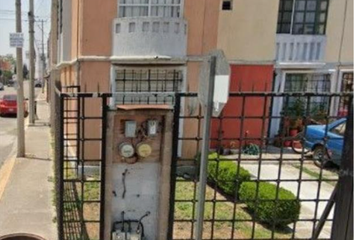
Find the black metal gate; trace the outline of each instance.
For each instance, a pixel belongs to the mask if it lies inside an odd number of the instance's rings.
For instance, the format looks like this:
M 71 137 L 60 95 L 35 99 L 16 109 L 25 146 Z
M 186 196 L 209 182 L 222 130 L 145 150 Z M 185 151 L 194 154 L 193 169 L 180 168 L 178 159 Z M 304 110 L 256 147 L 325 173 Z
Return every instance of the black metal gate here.
M 349 149 L 352 142 L 347 139 L 343 140 L 344 131 L 335 124 L 344 122 L 338 119 L 336 104 L 345 98 L 347 103 L 352 103 L 353 94 L 337 93 L 284 93 L 238 92 L 229 94 L 229 101 L 221 116 L 212 119 L 208 172 L 208 184 L 206 194 L 203 231 L 203 239 L 337 239 L 352 239 L 352 227 L 343 221 L 353 222 L 349 210 L 352 203 L 352 166 L 352 155 L 341 154 L 343 144 Z M 203 114 L 199 106 L 197 94 L 191 93 L 177 95 L 175 109 L 173 151 L 172 185 L 169 239 L 179 240 L 186 239 L 194 239 L 198 198 L 198 180 Z M 351 118 L 347 122 L 347 136 L 352 136 L 352 122 Z M 347 186 L 346 191 L 342 189 L 340 196 L 337 190 L 338 179 L 342 179 L 340 186 Z M 339 236 L 338 232 L 346 233 L 340 238 L 331 236 Z M 335 201 L 337 206 L 335 213 L 332 207 Z M 309 148 L 304 148 L 304 143 L 308 142 Z M 270 104 L 279 104 L 277 113 L 276 107 Z M 342 224 L 333 224 L 334 219 Z M 347 164 L 343 172 L 343 162 Z M 342 214 L 339 221 L 338 212 Z

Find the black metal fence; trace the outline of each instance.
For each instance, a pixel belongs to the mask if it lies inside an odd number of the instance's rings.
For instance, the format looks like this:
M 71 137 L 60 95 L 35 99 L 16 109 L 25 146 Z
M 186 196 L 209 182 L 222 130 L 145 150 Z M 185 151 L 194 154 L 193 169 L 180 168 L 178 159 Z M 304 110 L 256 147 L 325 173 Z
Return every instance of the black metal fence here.
M 62 92 L 56 91 L 56 98 L 57 120 L 55 125 L 56 133 L 56 170 L 57 212 L 59 239 L 73 239 L 77 240 L 90 239 L 103 239 L 104 223 L 104 199 L 105 165 L 105 130 L 107 106 L 107 99 L 105 95 L 94 97 L 90 94 L 87 95 L 79 93 L 79 87 L 73 86 L 71 87 L 63 87 Z
M 332 206 L 335 199 L 351 198 L 352 188 L 348 189 L 345 196 L 334 195 L 339 176 L 349 174 L 352 180 L 352 172 L 343 172 L 340 166 L 345 157 L 342 153 L 343 146 L 350 143 L 342 142 L 346 123 L 337 113 L 335 103 L 344 96 L 351 104 L 353 97 L 351 93 L 253 93 L 230 93 L 228 103 L 220 116 L 212 119 L 208 172 L 208 183 L 205 202 L 203 239 L 332 239 L 331 235 L 334 216 Z M 198 106 L 197 94 L 179 94 L 176 100 L 175 119 L 173 170 L 170 222 L 171 220 L 170 240 L 194 239 L 198 198 L 198 179 L 203 120 L 203 113 Z M 311 106 L 313 99 L 320 98 L 328 103 L 325 108 L 315 111 Z M 275 107 L 270 105 L 271 103 L 280 104 L 278 113 L 269 111 Z M 352 135 L 352 128 L 346 130 Z
M 209 159 L 208 185 L 206 195 L 203 239 L 295 239 L 331 239 L 334 211 L 331 207 L 335 201 L 345 198 L 345 194 L 352 195 L 352 191 L 336 191 L 337 181 L 344 175 L 352 181 L 352 171 L 344 172 L 340 165 L 345 159 L 341 148 L 347 144 L 342 138 L 344 121 L 337 114 L 338 99 L 345 97 L 351 104 L 353 97 L 352 93 L 250 93 L 238 92 L 229 94 L 229 101 L 221 115 L 212 119 Z M 80 89 L 73 87 L 57 91 L 56 100 L 56 122 L 55 129 L 57 209 L 59 239 L 98 239 L 103 240 L 104 222 L 105 140 L 107 104 L 112 94 L 77 93 Z M 203 115 L 195 93 L 176 93 L 173 99 L 175 118 L 174 122 L 173 161 L 171 180 L 171 198 L 169 240 L 194 239 L 194 230 L 196 222 L 196 207 L 198 200 L 198 173 Z M 314 111 L 311 107 L 314 98 L 322 97 L 328 103 L 324 109 Z M 274 113 L 272 104 L 279 104 L 280 111 Z M 347 134 L 352 134 L 352 127 L 347 129 Z

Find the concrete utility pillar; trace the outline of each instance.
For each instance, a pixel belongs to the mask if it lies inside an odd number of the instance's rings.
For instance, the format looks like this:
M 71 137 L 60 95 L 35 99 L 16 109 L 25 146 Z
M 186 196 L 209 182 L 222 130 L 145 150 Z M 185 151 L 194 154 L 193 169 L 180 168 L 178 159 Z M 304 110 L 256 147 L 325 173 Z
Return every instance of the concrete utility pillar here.
M 164 105 L 153 106 L 145 105 L 119 105 L 117 110 L 108 112 L 106 172 L 105 231 L 105 240 L 127 239 L 132 240 L 163 240 L 167 239 L 168 221 L 170 198 L 170 176 L 172 152 L 172 130 L 173 114 L 170 106 Z

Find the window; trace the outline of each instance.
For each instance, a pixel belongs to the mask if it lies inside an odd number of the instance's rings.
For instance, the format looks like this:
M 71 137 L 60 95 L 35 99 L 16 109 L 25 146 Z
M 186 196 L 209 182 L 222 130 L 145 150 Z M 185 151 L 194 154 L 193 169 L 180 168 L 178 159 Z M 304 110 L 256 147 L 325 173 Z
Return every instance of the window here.
M 335 133 L 333 134 L 337 134 L 341 136 L 344 136 L 346 127 L 346 123 L 345 122 L 341 124 L 340 124 L 337 126 L 331 129 L 330 132 Z
M 126 93 L 131 92 L 135 93 L 142 92 L 179 92 L 182 90 L 183 74 L 182 69 L 172 68 L 138 68 L 116 69 L 116 92 L 124 92 Z M 172 101 L 171 97 L 157 96 L 152 96 L 148 97 L 144 96 L 131 97 L 131 96 L 118 95 L 116 99 L 117 103 L 169 103 Z
M 121 25 L 120 24 L 116 24 L 116 33 L 120 33 L 121 31 Z
M 315 74 L 297 73 L 292 74 L 286 74 L 285 84 L 284 88 L 284 92 L 304 92 L 321 93 L 330 92 L 330 74 Z M 320 118 L 327 111 L 329 103 L 329 98 L 325 96 L 315 96 L 310 98 L 309 109 L 309 113 L 315 120 L 318 116 Z M 287 98 L 289 99 L 284 99 L 284 107 L 287 108 L 291 107 L 295 104 L 299 104 L 301 100 L 303 108 L 307 108 L 306 98 L 292 97 Z
M 345 72 L 347 73 L 343 73 L 342 81 L 341 92 L 353 92 L 353 72 Z M 344 117 L 348 115 L 348 111 L 350 104 L 350 98 L 348 97 L 340 97 L 339 101 L 338 116 L 339 117 Z
M 222 10 L 232 10 L 232 0 L 223 0 L 222 3 Z
M 297 73 L 293 74 L 286 74 L 285 88 L 284 91 L 287 92 L 329 92 L 330 90 L 330 74 L 312 74 L 300 73 Z
M 181 2 L 184 0 L 120 0 L 119 5 L 119 17 L 162 17 L 177 18 L 181 17 Z
M 130 22 L 129 25 L 129 31 L 130 33 L 135 32 L 135 28 L 136 24 L 134 22 Z
M 10 101 L 17 101 L 17 96 L 15 95 L 4 95 L 3 100 Z
M 280 0 L 278 19 L 277 33 L 302 34 L 318 34 L 322 35 L 325 34 L 326 23 L 327 19 L 328 6 L 329 0 Z

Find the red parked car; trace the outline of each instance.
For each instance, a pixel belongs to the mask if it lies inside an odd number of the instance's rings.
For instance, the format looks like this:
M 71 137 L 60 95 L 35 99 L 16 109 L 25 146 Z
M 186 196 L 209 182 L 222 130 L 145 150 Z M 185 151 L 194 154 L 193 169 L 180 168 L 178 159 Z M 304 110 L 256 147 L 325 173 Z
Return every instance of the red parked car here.
M 7 115 L 17 115 L 17 96 L 14 94 L 6 94 L 8 95 L 4 95 L 2 99 L 0 99 L 0 116 Z M 24 104 L 24 112 L 25 118 L 28 114 L 28 107 L 26 101 L 22 104 Z

